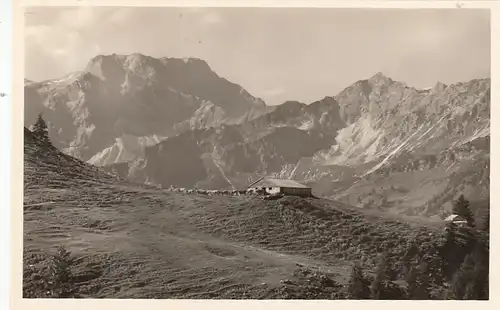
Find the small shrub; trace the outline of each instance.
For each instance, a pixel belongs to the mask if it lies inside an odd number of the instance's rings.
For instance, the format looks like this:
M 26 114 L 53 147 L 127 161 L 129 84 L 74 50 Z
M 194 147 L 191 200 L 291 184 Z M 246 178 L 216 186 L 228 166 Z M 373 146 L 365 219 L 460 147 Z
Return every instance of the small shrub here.
M 56 254 L 51 258 L 50 269 L 49 278 L 50 276 L 51 282 L 50 290 L 52 296 L 58 298 L 63 298 L 72 297 L 74 290 L 72 282 L 72 277 L 73 277 L 71 268 L 74 263 L 74 260 L 71 256 L 70 252 L 63 247 L 59 247 Z
M 40 256 L 29 256 L 25 257 L 23 276 L 23 297 L 28 298 L 66 298 L 77 297 L 76 288 L 74 284 L 73 277 L 72 268 L 74 264 L 74 260 L 68 250 L 63 247 L 58 247 L 56 254 L 49 257 L 45 256 L 42 260 Z
M 350 299 L 370 299 L 370 281 L 366 277 L 363 272 L 362 268 L 357 264 L 355 264 L 351 273 L 347 290 L 347 297 Z

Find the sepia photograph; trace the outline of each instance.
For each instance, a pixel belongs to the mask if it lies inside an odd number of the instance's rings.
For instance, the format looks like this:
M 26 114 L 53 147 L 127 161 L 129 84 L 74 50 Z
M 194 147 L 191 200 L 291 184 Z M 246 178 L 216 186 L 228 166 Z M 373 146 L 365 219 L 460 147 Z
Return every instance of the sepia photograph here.
M 24 121 L 22 257 L 22 298 L 39 298 L 299 300 L 489 300 L 490 252 L 490 130 L 491 18 L 489 9 L 438 9 L 271 7 L 29 7 L 24 9 Z

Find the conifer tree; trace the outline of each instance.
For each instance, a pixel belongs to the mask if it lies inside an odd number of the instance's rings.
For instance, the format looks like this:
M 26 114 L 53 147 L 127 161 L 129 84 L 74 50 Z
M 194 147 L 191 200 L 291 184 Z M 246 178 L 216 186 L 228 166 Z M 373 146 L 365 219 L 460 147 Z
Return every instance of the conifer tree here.
M 476 285 L 476 282 L 473 281 L 473 282 L 466 283 L 465 288 L 464 295 L 463 299 L 468 300 L 478 300 L 478 289 Z
M 463 194 L 459 196 L 459 197 L 454 203 L 453 208 L 453 212 L 461 217 L 465 219 L 470 227 L 474 227 L 475 225 L 474 217 L 470 209 L 470 203 L 469 201 L 465 199 L 464 195 Z
M 407 280 L 408 285 L 407 294 L 408 299 L 417 300 L 425 300 L 430 299 L 429 285 L 430 286 L 429 270 L 428 263 L 423 262 L 416 268 L 412 267 L 408 275 Z
M 400 272 L 402 272 L 405 276 L 409 276 L 409 275 L 411 271 L 411 267 L 412 263 L 419 254 L 419 250 L 418 246 L 415 241 L 413 241 L 408 246 L 404 255 L 401 259 L 400 261 L 401 263 L 401 267 Z
M 459 300 L 470 298 L 476 295 L 476 288 L 474 284 L 474 269 L 475 263 L 473 255 L 468 254 L 465 258 L 463 262 L 458 271 L 454 274 L 448 295 L 448 299 L 452 299 Z
M 443 245 L 439 250 L 441 258 L 443 263 L 444 275 L 446 279 L 450 279 L 461 262 L 461 258 L 460 261 L 458 255 L 457 234 L 454 225 L 448 222 L 445 229 L 446 233 L 445 234 L 445 241 Z
M 363 273 L 362 268 L 356 263 L 353 268 L 350 278 L 348 286 L 348 299 L 369 299 L 370 295 L 369 281 L 365 277 Z
M 415 293 L 414 299 L 422 300 L 426 300 L 430 298 L 430 281 L 429 272 L 430 274 L 429 266 L 426 262 L 422 262 L 419 267 L 419 276 L 418 287 Z
M 437 252 L 430 257 L 429 264 L 429 273 L 430 277 L 429 282 L 433 283 L 437 285 L 442 285 L 445 280 L 446 280 L 444 272 L 444 263 L 442 258 L 437 255 Z
M 483 216 L 482 217 L 482 225 L 481 230 L 486 231 L 484 232 L 489 233 L 490 229 L 490 214 L 489 207 L 485 212 Z
M 407 287 L 407 299 L 413 299 L 418 285 L 417 280 L 418 282 L 418 273 L 416 268 L 412 266 L 409 271 L 406 277 Z
M 384 292 L 388 286 L 389 278 L 389 274 L 388 253 L 386 249 L 382 254 L 377 265 L 374 278 L 371 285 L 371 298 L 378 300 L 384 298 Z
M 32 130 L 31 130 L 35 135 L 37 137 L 43 142 L 45 143 L 49 142 L 48 132 L 48 128 L 45 121 L 44 120 L 41 113 L 38 116 L 36 123 L 32 126 Z
M 49 265 L 49 270 L 51 282 L 49 284 L 50 289 L 50 293 L 52 297 L 61 298 L 70 297 L 74 292 L 74 288 L 72 282 L 72 273 L 71 268 L 74 262 L 74 260 L 71 256 L 70 252 L 63 247 L 59 247 L 56 254 L 52 257 L 50 267 Z
M 489 299 L 489 248 L 488 244 L 489 240 L 480 240 L 476 243 L 476 247 L 473 254 L 475 263 L 473 271 L 473 286 L 475 290 L 474 292 L 467 292 L 466 297 L 470 297 L 467 299 L 476 299 L 485 300 Z

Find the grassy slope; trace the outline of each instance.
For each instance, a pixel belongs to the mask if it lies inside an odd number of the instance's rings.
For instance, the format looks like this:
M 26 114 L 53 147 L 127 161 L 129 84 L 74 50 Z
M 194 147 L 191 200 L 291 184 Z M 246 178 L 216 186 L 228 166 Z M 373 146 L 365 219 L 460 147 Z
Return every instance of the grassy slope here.
M 37 268 L 47 262 L 32 255 L 47 255 L 60 245 L 67 247 L 77 259 L 75 270 L 80 294 L 85 297 L 130 298 L 280 298 L 280 280 L 293 279 L 299 265 L 330 274 L 340 283 L 345 283 L 353 261 L 359 260 L 368 268 L 372 267 L 381 248 L 385 241 L 394 255 L 402 256 L 411 239 L 426 242 L 436 237 L 430 234 L 437 228 L 399 222 L 392 219 L 382 219 L 376 214 L 365 214 L 335 202 L 318 199 L 287 198 L 277 201 L 265 201 L 252 197 L 212 197 L 170 193 L 116 181 L 110 176 L 79 161 L 61 154 L 56 149 L 46 150 L 28 137 L 25 141 L 24 262 L 26 268 Z

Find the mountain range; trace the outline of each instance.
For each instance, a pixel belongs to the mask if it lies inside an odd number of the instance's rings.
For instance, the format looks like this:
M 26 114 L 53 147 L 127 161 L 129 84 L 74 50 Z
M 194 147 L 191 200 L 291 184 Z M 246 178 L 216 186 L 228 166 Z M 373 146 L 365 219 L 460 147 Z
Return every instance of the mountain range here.
M 450 210 L 452 200 L 462 193 L 478 207 L 489 199 L 490 78 L 479 79 L 447 85 L 440 83 L 429 89 L 417 89 L 379 73 L 348 86 L 342 91 L 311 103 L 289 101 L 277 106 L 268 106 L 238 85 L 228 81 L 213 71 L 205 61 L 198 59 L 154 58 L 138 54 L 127 55 L 101 55 L 91 59 L 83 71 L 71 73 L 59 79 L 36 82 L 25 80 L 25 127 L 33 124 L 38 113 L 42 113 L 49 126 L 49 135 L 54 145 L 65 153 L 135 182 L 177 187 L 221 189 L 244 187 L 265 174 L 294 179 L 310 185 L 316 195 L 331 198 L 362 208 L 374 208 L 401 214 L 442 217 Z

